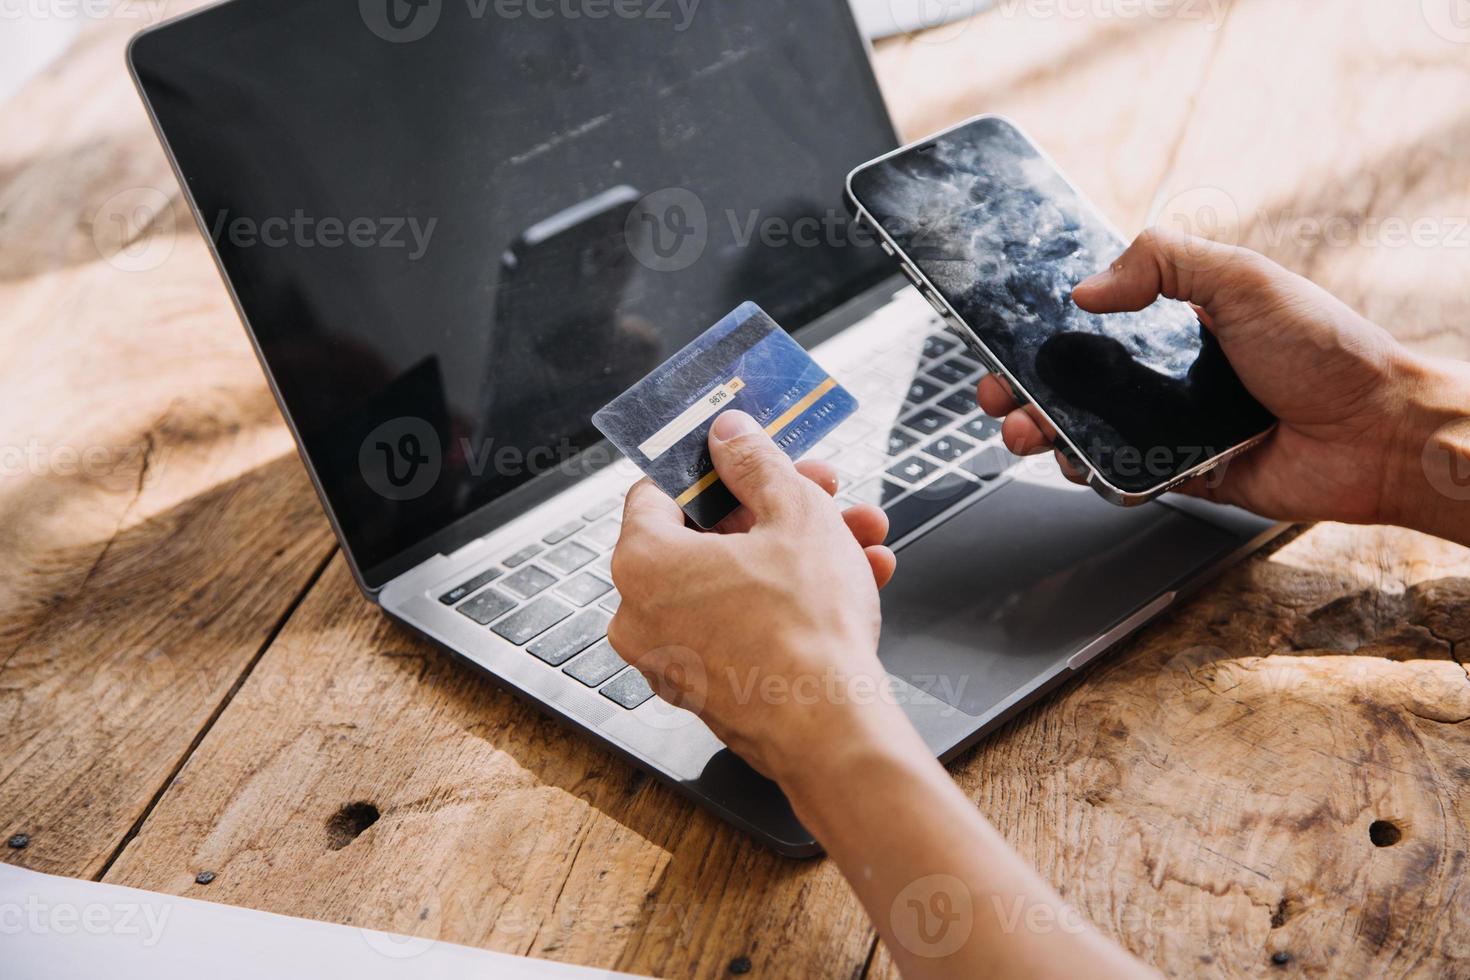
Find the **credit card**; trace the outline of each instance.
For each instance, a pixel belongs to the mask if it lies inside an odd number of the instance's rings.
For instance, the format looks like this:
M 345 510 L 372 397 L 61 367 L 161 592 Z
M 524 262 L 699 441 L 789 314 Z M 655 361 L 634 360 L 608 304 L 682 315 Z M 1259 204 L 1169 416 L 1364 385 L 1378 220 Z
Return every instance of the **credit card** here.
M 810 357 L 776 322 L 755 304 L 747 301 L 593 416 L 594 425 L 683 509 L 684 513 L 702 528 L 711 529 L 740 505 L 715 474 L 708 447 L 709 430 L 722 411 L 740 409 L 751 415 L 792 459 L 798 459 L 858 408 L 857 400 Z

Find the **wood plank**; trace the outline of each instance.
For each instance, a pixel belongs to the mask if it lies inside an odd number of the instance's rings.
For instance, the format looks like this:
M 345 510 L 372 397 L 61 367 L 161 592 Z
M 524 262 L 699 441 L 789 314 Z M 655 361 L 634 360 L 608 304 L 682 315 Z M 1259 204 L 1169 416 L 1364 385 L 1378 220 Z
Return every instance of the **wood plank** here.
M 0 296 L 4 402 L 0 407 L 0 549 L 6 556 L 0 581 L 0 835 L 30 834 L 28 849 L 0 851 L 2 859 L 55 873 L 90 877 L 99 873 L 333 548 L 328 528 L 205 249 L 177 199 L 177 188 L 122 68 L 121 46 L 136 23 L 111 20 L 86 28 L 74 51 L 0 108 Z M 167 201 L 167 210 L 119 255 L 110 218 L 132 203 Z
M 251 675 L 106 877 L 110 882 L 517 953 L 664 976 L 715 976 L 742 956 L 762 970 L 803 975 L 857 975 L 871 947 L 873 933 L 834 867 L 826 862 L 793 862 L 769 852 L 549 719 L 524 702 L 397 628 L 358 596 L 342 561 L 337 559 Z M 219 876 L 205 888 L 193 880 L 202 869 Z

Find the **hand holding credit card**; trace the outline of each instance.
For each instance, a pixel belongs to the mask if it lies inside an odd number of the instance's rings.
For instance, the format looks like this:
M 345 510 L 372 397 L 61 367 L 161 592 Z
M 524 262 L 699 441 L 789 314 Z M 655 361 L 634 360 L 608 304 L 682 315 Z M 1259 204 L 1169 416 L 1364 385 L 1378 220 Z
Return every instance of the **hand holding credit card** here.
M 750 414 L 792 459 L 797 459 L 857 410 L 857 401 L 758 306 L 747 301 L 592 417 L 594 424 L 701 528 L 711 529 L 740 505 L 715 474 L 708 447 L 709 430 L 722 411 L 738 409 Z

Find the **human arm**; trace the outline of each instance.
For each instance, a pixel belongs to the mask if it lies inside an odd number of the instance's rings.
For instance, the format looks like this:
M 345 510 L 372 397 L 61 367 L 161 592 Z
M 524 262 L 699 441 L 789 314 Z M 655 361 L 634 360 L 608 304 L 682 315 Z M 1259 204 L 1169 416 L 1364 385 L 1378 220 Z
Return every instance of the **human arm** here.
M 863 506 L 842 513 L 814 481 L 803 477 L 747 416 L 730 412 L 718 419 L 710 449 L 721 479 L 746 507 L 721 535 L 688 529 L 676 504 L 645 480 L 630 491 L 612 573 L 624 600 L 608 631 L 613 648 L 647 675 L 662 697 L 697 712 L 723 742 L 783 787 L 797 812 L 851 882 L 905 977 L 1076 975 L 1138 977 L 1150 972 L 1079 917 L 1003 840 L 933 757 L 888 691 L 876 651 L 880 622 L 877 590 L 894 571 L 894 555 L 880 545 L 888 526 L 881 510 Z

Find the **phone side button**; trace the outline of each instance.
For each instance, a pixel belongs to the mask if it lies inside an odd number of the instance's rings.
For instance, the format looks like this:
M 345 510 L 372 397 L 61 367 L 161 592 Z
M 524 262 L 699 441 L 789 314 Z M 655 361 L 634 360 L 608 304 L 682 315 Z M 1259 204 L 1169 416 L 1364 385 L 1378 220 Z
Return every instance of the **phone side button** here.
M 1074 654 L 1068 661 L 1068 669 L 1079 670 L 1097 656 L 1140 628 L 1171 605 L 1177 596 L 1177 592 L 1171 591 L 1165 593 L 1103 635 Z

